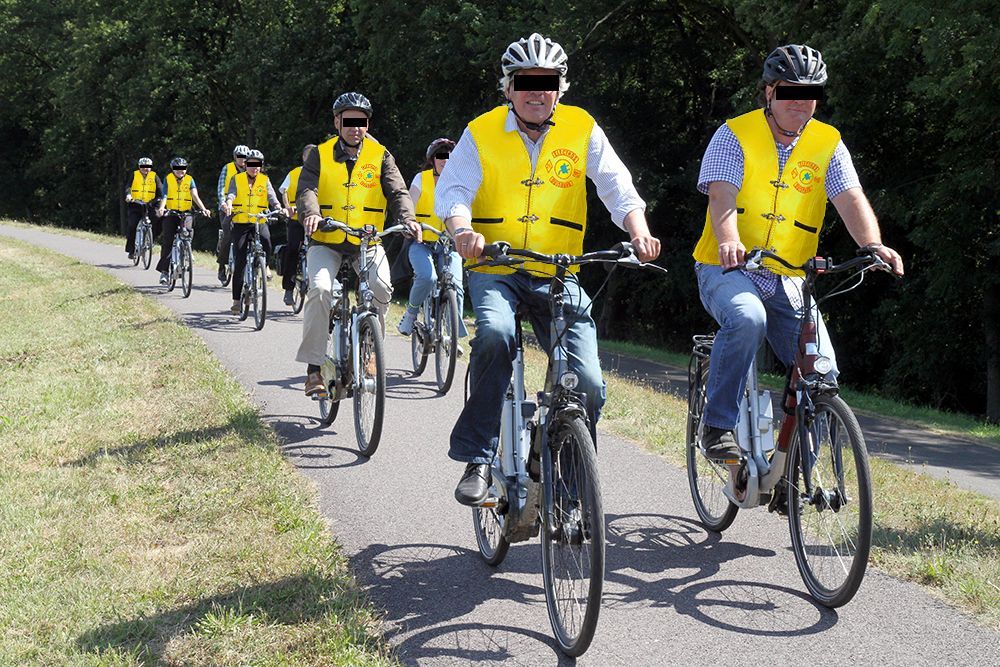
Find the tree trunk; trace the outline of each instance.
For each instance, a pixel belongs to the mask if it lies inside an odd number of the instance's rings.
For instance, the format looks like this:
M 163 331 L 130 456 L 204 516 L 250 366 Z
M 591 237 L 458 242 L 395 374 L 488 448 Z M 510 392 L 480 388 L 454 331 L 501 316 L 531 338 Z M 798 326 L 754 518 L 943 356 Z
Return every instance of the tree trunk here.
M 984 287 L 983 312 L 984 331 L 985 335 L 987 387 L 986 406 L 986 415 L 989 422 L 1000 425 L 1000 282 L 989 281 Z

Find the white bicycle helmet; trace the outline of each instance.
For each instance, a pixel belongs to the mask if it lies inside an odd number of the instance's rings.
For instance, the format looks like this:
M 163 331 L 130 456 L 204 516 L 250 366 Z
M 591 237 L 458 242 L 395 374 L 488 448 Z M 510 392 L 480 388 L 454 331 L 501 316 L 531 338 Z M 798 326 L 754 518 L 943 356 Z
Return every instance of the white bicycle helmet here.
M 511 43 L 507 48 L 501 59 L 502 70 L 505 75 L 509 75 L 519 70 L 534 68 L 557 70 L 561 76 L 565 76 L 568 69 L 568 56 L 561 45 L 547 38 L 542 37 L 539 33 L 534 33 L 527 37 Z
M 138 161 L 138 167 L 152 167 L 153 163 L 152 159 L 148 157 L 141 157 Z
M 264 155 L 260 150 L 254 149 L 248 151 L 247 159 L 257 159 L 263 162 L 264 160 Z
M 233 156 L 245 158 L 249 156 L 251 151 L 249 147 L 241 144 L 236 146 L 233 151 Z

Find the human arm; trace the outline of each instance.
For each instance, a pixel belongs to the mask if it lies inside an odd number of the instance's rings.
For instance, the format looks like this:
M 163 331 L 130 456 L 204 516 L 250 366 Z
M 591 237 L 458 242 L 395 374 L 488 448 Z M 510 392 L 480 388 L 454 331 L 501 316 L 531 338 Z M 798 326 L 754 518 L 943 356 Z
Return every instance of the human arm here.
M 466 128 L 456 145 L 452 150 L 447 169 L 443 170 L 435 188 L 435 214 L 443 221 L 455 240 L 456 249 L 463 258 L 474 259 L 480 256 L 485 245 L 485 237 L 473 230 L 471 220 L 471 206 L 482 181 L 482 171 L 478 150 L 470 131 Z
M 872 247 L 878 255 L 892 267 L 894 273 L 900 276 L 904 274 L 903 260 L 899 254 L 891 248 L 882 244 L 880 230 L 877 219 L 873 210 L 863 191 L 860 187 L 853 187 L 842 192 L 831 200 L 852 237 L 859 247 Z
M 422 228 L 416 221 L 414 210 L 414 203 L 410 196 L 408 189 L 391 153 L 387 149 L 383 155 L 380 180 L 382 190 L 387 202 L 387 208 L 393 224 L 401 224 L 405 225 L 414 239 L 418 242 L 422 240 Z
M 297 189 L 296 206 L 300 213 L 299 217 L 302 222 L 306 236 L 310 236 L 316 229 L 322 219 L 318 202 L 318 189 L 320 165 L 319 150 L 314 148 L 308 154 L 299 177 Z
M 192 199 L 199 209 L 206 217 L 210 217 L 210 212 L 208 208 L 204 205 L 198 193 L 197 187 L 192 184 L 191 191 Z

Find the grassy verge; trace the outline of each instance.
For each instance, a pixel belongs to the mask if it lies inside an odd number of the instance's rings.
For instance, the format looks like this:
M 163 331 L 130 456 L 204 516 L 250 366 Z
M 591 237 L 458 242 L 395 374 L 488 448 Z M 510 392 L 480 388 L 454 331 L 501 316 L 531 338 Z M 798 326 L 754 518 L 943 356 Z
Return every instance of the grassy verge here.
M 0 499 L 0 664 L 81 665 L 390 664 L 391 656 L 379 637 L 377 619 L 361 595 L 316 509 L 307 483 L 286 464 L 270 432 L 239 388 L 197 338 L 160 307 L 95 268 L 0 236 Z

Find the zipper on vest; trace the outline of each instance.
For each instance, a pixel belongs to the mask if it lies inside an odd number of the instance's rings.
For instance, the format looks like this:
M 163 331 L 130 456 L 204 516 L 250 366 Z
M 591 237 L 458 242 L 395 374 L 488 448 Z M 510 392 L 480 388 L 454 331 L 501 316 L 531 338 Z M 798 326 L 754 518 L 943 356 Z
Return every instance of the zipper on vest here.
M 775 190 L 772 200 L 772 211 L 769 213 L 762 213 L 761 216 L 769 221 L 769 225 L 765 241 L 765 247 L 772 252 L 776 252 L 771 245 L 771 239 L 775 225 L 784 221 L 785 217 L 777 213 L 777 201 L 780 191 L 789 187 L 789 185 L 781 181 L 780 173 L 778 178 L 773 180 L 769 181 L 772 186 L 774 186 Z
M 530 213 L 531 209 L 532 194 L 535 187 L 541 187 L 545 182 L 534 174 L 537 168 L 537 164 L 532 168 L 531 178 L 522 180 L 520 183 L 528 188 L 528 193 L 527 210 L 525 214 L 517 219 L 524 225 L 524 232 L 522 246 L 527 249 L 530 226 L 540 218 L 536 215 Z M 539 154 L 539 159 L 541 159 L 541 150 Z

